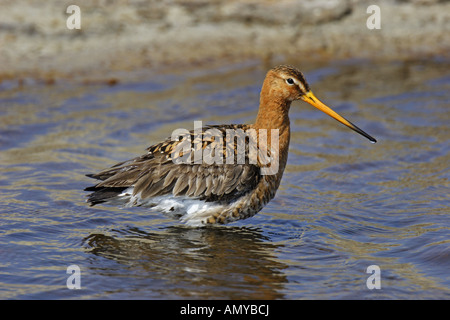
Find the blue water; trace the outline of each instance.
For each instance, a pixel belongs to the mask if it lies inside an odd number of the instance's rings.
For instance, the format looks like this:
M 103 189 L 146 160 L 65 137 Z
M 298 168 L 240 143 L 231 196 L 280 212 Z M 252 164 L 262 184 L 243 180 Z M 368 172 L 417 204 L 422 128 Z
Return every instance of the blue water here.
M 22 87 L 13 81 L 0 84 L 0 299 L 67 299 L 71 298 L 124 299 L 439 299 L 450 299 L 449 137 L 450 80 L 448 73 L 450 61 L 441 59 L 387 62 L 349 61 L 309 65 L 305 62 L 288 61 L 304 70 L 315 95 L 380 141 L 375 145 L 305 103 L 297 101 L 291 108 L 292 139 L 288 164 L 277 197 L 253 218 L 213 228 L 188 228 L 159 214 L 150 214 L 143 208 L 123 209 L 107 206 L 88 207 L 83 189 L 93 183 L 86 175 L 144 153 L 146 147 L 167 137 L 176 128 L 193 129 L 193 121 L 200 120 L 207 124 L 252 122 L 256 114 L 260 88 L 266 69 L 254 61 L 215 69 L 158 74 L 149 70 L 146 76 L 129 77 L 115 85 L 85 85 L 73 80 L 46 86 L 34 81 Z M 81 290 L 69 290 L 66 284 L 70 264 L 80 266 Z M 379 266 L 381 289 L 369 289 L 367 268 L 372 265 Z

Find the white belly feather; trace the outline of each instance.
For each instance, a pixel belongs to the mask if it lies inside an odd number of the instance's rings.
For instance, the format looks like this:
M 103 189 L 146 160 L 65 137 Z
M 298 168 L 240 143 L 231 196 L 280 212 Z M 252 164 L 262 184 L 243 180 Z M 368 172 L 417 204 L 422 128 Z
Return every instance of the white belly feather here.
M 192 226 L 203 226 L 206 219 L 216 212 L 220 212 L 225 209 L 225 205 L 212 202 L 206 202 L 202 200 L 194 199 L 184 196 L 167 195 L 154 197 L 146 199 L 142 199 L 140 193 L 133 195 L 133 187 L 130 187 L 117 196 L 117 197 L 113 202 L 116 204 L 120 204 L 126 207 L 132 207 L 136 206 L 149 207 L 154 211 L 160 212 L 172 218 L 177 219 L 186 224 Z

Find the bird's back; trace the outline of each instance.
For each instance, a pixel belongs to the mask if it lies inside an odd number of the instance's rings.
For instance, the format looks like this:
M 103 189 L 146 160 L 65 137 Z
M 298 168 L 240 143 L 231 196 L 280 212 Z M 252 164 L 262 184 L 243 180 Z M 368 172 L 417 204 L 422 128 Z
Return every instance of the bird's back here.
M 263 189 L 268 185 L 267 178 L 261 174 L 261 166 L 252 157 L 250 125 L 216 125 L 203 127 L 201 133 L 194 130 L 167 139 L 148 148 L 146 154 L 118 164 L 110 168 L 88 176 L 101 181 L 97 184 L 84 190 L 93 192 L 88 196 L 87 202 L 93 205 L 100 203 L 121 204 L 128 207 L 135 206 L 151 207 L 172 216 L 194 224 L 205 224 L 213 222 L 226 222 L 251 216 L 260 210 L 275 194 L 264 195 Z

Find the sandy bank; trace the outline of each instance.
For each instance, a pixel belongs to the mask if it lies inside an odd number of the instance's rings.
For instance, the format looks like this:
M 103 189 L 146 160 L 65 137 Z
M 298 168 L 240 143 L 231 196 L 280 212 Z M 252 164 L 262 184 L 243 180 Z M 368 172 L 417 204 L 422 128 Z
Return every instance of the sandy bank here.
M 113 72 L 127 71 L 139 68 L 148 68 L 216 63 L 252 58 L 268 60 L 281 56 L 303 56 L 307 59 L 334 58 L 338 59 L 352 57 L 393 59 L 429 55 L 448 55 L 450 44 L 450 2 L 435 0 L 384 0 L 380 1 L 324 0 L 301 1 L 289 0 L 276 1 L 234 0 L 110 1 L 43 1 L 27 0 L 11 1 L 3 0 L 0 5 L 0 79 L 27 77 L 39 77 L 51 79 L 61 77 L 86 76 L 96 77 Z M 77 4 L 81 10 L 81 30 L 67 29 L 66 22 L 70 15 L 65 11 L 70 4 Z M 380 7 L 381 29 L 369 29 L 366 22 L 371 14 L 365 12 L 372 3 Z

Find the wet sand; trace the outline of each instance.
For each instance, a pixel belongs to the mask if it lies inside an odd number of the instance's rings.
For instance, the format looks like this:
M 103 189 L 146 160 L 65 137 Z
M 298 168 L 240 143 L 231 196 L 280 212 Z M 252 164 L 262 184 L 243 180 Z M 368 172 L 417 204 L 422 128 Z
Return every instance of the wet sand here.
M 304 56 L 306 60 L 331 60 L 353 58 L 386 59 L 412 59 L 420 57 L 448 55 L 450 44 L 450 2 L 435 0 L 390 0 L 376 1 L 380 9 L 381 29 L 370 30 L 367 26 L 367 19 L 372 15 L 366 11 L 373 1 L 340 0 L 284 1 L 215 0 L 133 1 L 51 1 L 22 0 L 18 1 L 3 1 L 0 5 L 0 80 L 36 78 L 51 84 L 54 80 L 80 78 L 112 84 L 124 77 L 124 72 L 140 70 L 210 67 L 250 59 L 258 59 L 269 64 L 292 57 Z M 65 24 L 70 15 L 65 11 L 70 4 L 77 4 L 81 10 L 81 30 L 69 30 Z

